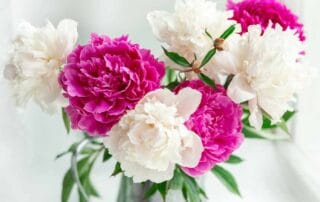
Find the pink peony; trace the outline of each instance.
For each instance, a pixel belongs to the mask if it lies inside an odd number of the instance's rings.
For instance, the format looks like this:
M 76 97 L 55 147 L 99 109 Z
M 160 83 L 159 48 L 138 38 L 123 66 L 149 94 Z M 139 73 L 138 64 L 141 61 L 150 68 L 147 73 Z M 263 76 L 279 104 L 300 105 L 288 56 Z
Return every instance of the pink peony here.
M 204 149 L 200 160 L 197 166 L 193 168 L 181 168 L 187 173 L 192 176 L 199 176 L 210 170 L 218 163 L 228 160 L 231 153 L 239 147 L 243 140 L 241 116 L 242 116 L 242 109 L 240 105 L 233 102 L 226 94 L 226 90 L 221 85 L 217 85 L 217 89 L 214 90 L 199 80 L 193 80 L 189 81 L 186 81 L 179 85 L 174 91 L 177 92 L 186 87 L 190 87 L 199 91 L 202 93 L 202 98 L 201 103 L 196 112 L 195 111 L 185 123 L 188 128 L 200 136 Z
M 263 30 L 267 28 L 270 21 L 274 27 L 277 24 L 281 25 L 284 30 L 288 28 L 295 30 L 301 41 L 305 41 L 305 36 L 303 30 L 303 25 L 298 21 L 298 17 L 289 9 L 282 3 L 277 0 L 244 0 L 240 2 L 236 3 L 231 0 L 228 0 L 227 8 L 234 11 L 234 15 L 231 19 L 236 21 L 241 24 L 242 29 L 242 33 L 247 32 L 249 26 L 252 25 L 260 24 Z
M 139 100 L 147 93 L 160 87 L 160 82 L 165 72 L 164 63 L 157 60 L 148 50 L 140 48 L 138 44 L 132 44 L 125 35 L 119 38 L 112 39 L 106 36 L 100 36 L 92 34 L 90 43 L 82 46 L 80 44 L 68 57 L 67 63 L 60 75 L 60 84 L 65 91 L 65 95 L 69 100 L 69 106 L 65 109 L 71 120 L 72 128 L 83 130 L 93 136 L 105 136 L 112 126 L 117 123 L 127 110 L 133 109 Z

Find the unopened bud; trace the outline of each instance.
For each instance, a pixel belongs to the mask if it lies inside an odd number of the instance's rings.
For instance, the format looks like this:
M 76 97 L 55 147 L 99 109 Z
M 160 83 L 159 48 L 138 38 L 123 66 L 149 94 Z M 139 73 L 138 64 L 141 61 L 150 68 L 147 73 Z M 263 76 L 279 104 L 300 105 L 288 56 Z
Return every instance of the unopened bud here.
M 223 47 L 224 39 L 222 38 L 218 38 L 214 40 L 214 48 L 218 50 L 219 51 L 223 51 L 224 50 Z

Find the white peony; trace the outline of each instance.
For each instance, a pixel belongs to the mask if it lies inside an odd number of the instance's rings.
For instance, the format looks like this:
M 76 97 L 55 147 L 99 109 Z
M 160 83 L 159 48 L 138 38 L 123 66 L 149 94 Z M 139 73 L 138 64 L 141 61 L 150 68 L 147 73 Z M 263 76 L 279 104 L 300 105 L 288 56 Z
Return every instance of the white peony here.
M 177 0 L 175 6 L 175 11 L 171 13 L 164 11 L 155 11 L 151 12 L 146 16 L 152 28 L 154 34 L 159 40 L 167 45 L 169 51 L 177 52 L 184 57 L 190 62 L 194 59 L 194 54 L 196 54 L 199 61 L 201 61 L 209 50 L 213 48 L 213 41 L 206 35 L 205 30 L 207 30 L 215 40 L 217 38 L 233 24 L 237 24 L 233 21 L 227 19 L 233 16 L 232 11 L 223 11 L 217 10 L 217 6 L 215 2 L 204 0 Z M 216 79 L 218 75 L 223 74 L 226 67 L 222 66 L 228 58 L 228 44 L 230 40 L 232 41 L 235 34 L 233 34 L 223 43 L 227 51 L 218 51 L 209 64 L 208 63 L 204 69 L 206 74 Z M 175 66 L 169 61 L 170 66 Z
M 124 170 L 126 176 L 133 177 L 133 182 L 142 182 L 148 180 L 158 183 L 171 179 L 173 175 L 176 164 L 183 166 L 192 167 L 196 166 L 200 159 L 203 148 L 201 140 L 198 135 L 186 128 L 184 123 L 188 118 L 197 108 L 201 100 L 201 93 L 190 88 L 185 88 L 176 95 L 167 89 L 161 89 L 148 93 L 137 105 L 135 109 L 130 111 L 124 115 L 118 124 L 113 127 L 104 141 L 105 145 L 116 160 L 120 162 L 122 170 Z
M 282 116 L 286 111 L 291 109 L 290 104 L 294 99 L 294 95 L 304 86 L 309 79 L 311 69 L 300 60 L 302 56 L 300 53 L 303 48 L 301 43 L 295 34 L 295 31 L 289 29 L 285 31 L 279 26 L 272 28 L 270 27 L 265 30 L 263 35 L 261 35 L 261 29 L 259 25 L 249 27 L 248 33 L 245 33 L 241 38 L 237 47 L 233 49 L 233 63 L 230 67 L 233 71 L 230 73 L 235 75 L 228 88 L 228 96 L 238 103 L 248 101 L 249 107 L 251 114 L 249 118 L 251 125 L 260 130 L 263 121 L 262 116 L 262 111 L 270 115 L 274 122 L 280 121 Z
M 67 56 L 72 50 L 78 38 L 77 27 L 77 23 L 72 20 L 65 19 L 60 22 L 56 28 L 49 22 L 47 22 L 46 26 L 39 28 L 32 26 L 29 22 L 24 22 L 19 25 L 16 36 L 13 41 L 9 64 L 7 64 L 3 75 L 9 80 L 12 87 L 13 94 L 18 105 L 23 106 L 31 99 L 41 106 L 41 108 L 49 112 L 53 112 L 65 103 L 58 81 L 58 75 L 63 65 L 65 64 Z

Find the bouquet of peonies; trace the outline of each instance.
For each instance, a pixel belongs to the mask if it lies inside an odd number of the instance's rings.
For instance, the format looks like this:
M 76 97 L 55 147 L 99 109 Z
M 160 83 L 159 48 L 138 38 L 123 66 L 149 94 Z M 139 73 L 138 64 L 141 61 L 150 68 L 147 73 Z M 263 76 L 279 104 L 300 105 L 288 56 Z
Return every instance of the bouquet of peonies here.
M 26 22 L 21 24 L 13 41 L 10 58 L 4 73 L 9 82 L 18 105 L 23 105 L 32 99 L 44 110 L 52 113 L 62 108 L 63 121 L 69 134 L 70 128 L 83 131 L 83 138 L 57 157 L 71 153 L 71 166 L 63 180 L 62 201 L 67 202 L 75 184 L 78 191 L 80 201 L 89 201 L 90 197 L 99 196 L 90 178 L 90 172 L 101 153 L 103 163 L 113 158 L 117 161 L 112 176 L 123 173 L 118 201 L 132 201 L 133 183 L 141 183 L 141 196 L 135 201 L 147 201 L 158 191 L 165 201 L 169 190 L 180 190 L 186 202 L 197 202 L 207 197 L 197 178 L 211 171 L 231 192 L 241 195 L 234 177 L 220 163 L 238 164 L 243 160 L 239 157 L 232 154 L 246 138 L 282 139 L 288 137 L 289 132 L 286 123 L 295 113 L 293 108 L 296 95 L 312 76 L 312 68 L 304 62 L 305 54 L 303 44 L 305 37 L 302 24 L 298 22 L 298 18 L 287 7 L 276 0 L 247 0 L 237 3 L 228 0 L 227 11 L 217 10 L 216 3 L 204 0 L 177 0 L 173 14 L 162 10 L 148 13 L 147 18 L 154 34 L 163 45 L 163 62 L 156 58 L 151 52 L 130 41 L 126 35 L 114 38 L 93 33 L 88 43 L 74 47 L 77 40 L 77 23 L 72 20 L 63 20 L 55 28 L 49 21 L 45 27 L 37 28 Z M 286 133 L 274 134 L 276 128 L 282 129 Z

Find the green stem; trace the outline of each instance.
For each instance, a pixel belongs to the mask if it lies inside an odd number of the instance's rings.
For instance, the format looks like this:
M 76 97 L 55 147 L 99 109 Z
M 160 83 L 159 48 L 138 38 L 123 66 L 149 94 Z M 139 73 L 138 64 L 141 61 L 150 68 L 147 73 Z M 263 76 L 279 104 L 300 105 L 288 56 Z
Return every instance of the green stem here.
M 132 195 L 133 184 L 132 179 L 127 177 L 124 175 L 122 175 L 121 180 L 119 191 L 117 199 L 117 202 L 134 202 L 134 201 L 131 195 Z
M 77 145 L 75 150 L 73 151 L 71 159 L 71 167 L 72 175 L 73 179 L 77 185 L 80 193 L 81 193 L 83 197 L 86 202 L 89 202 L 89 198 L 84 189 L 81 183 L 78 171 L 77 165 L 77 161 L 78 155 L 81 151 L 86 145 L 89 141 L 89 139 L 84 139 Z

